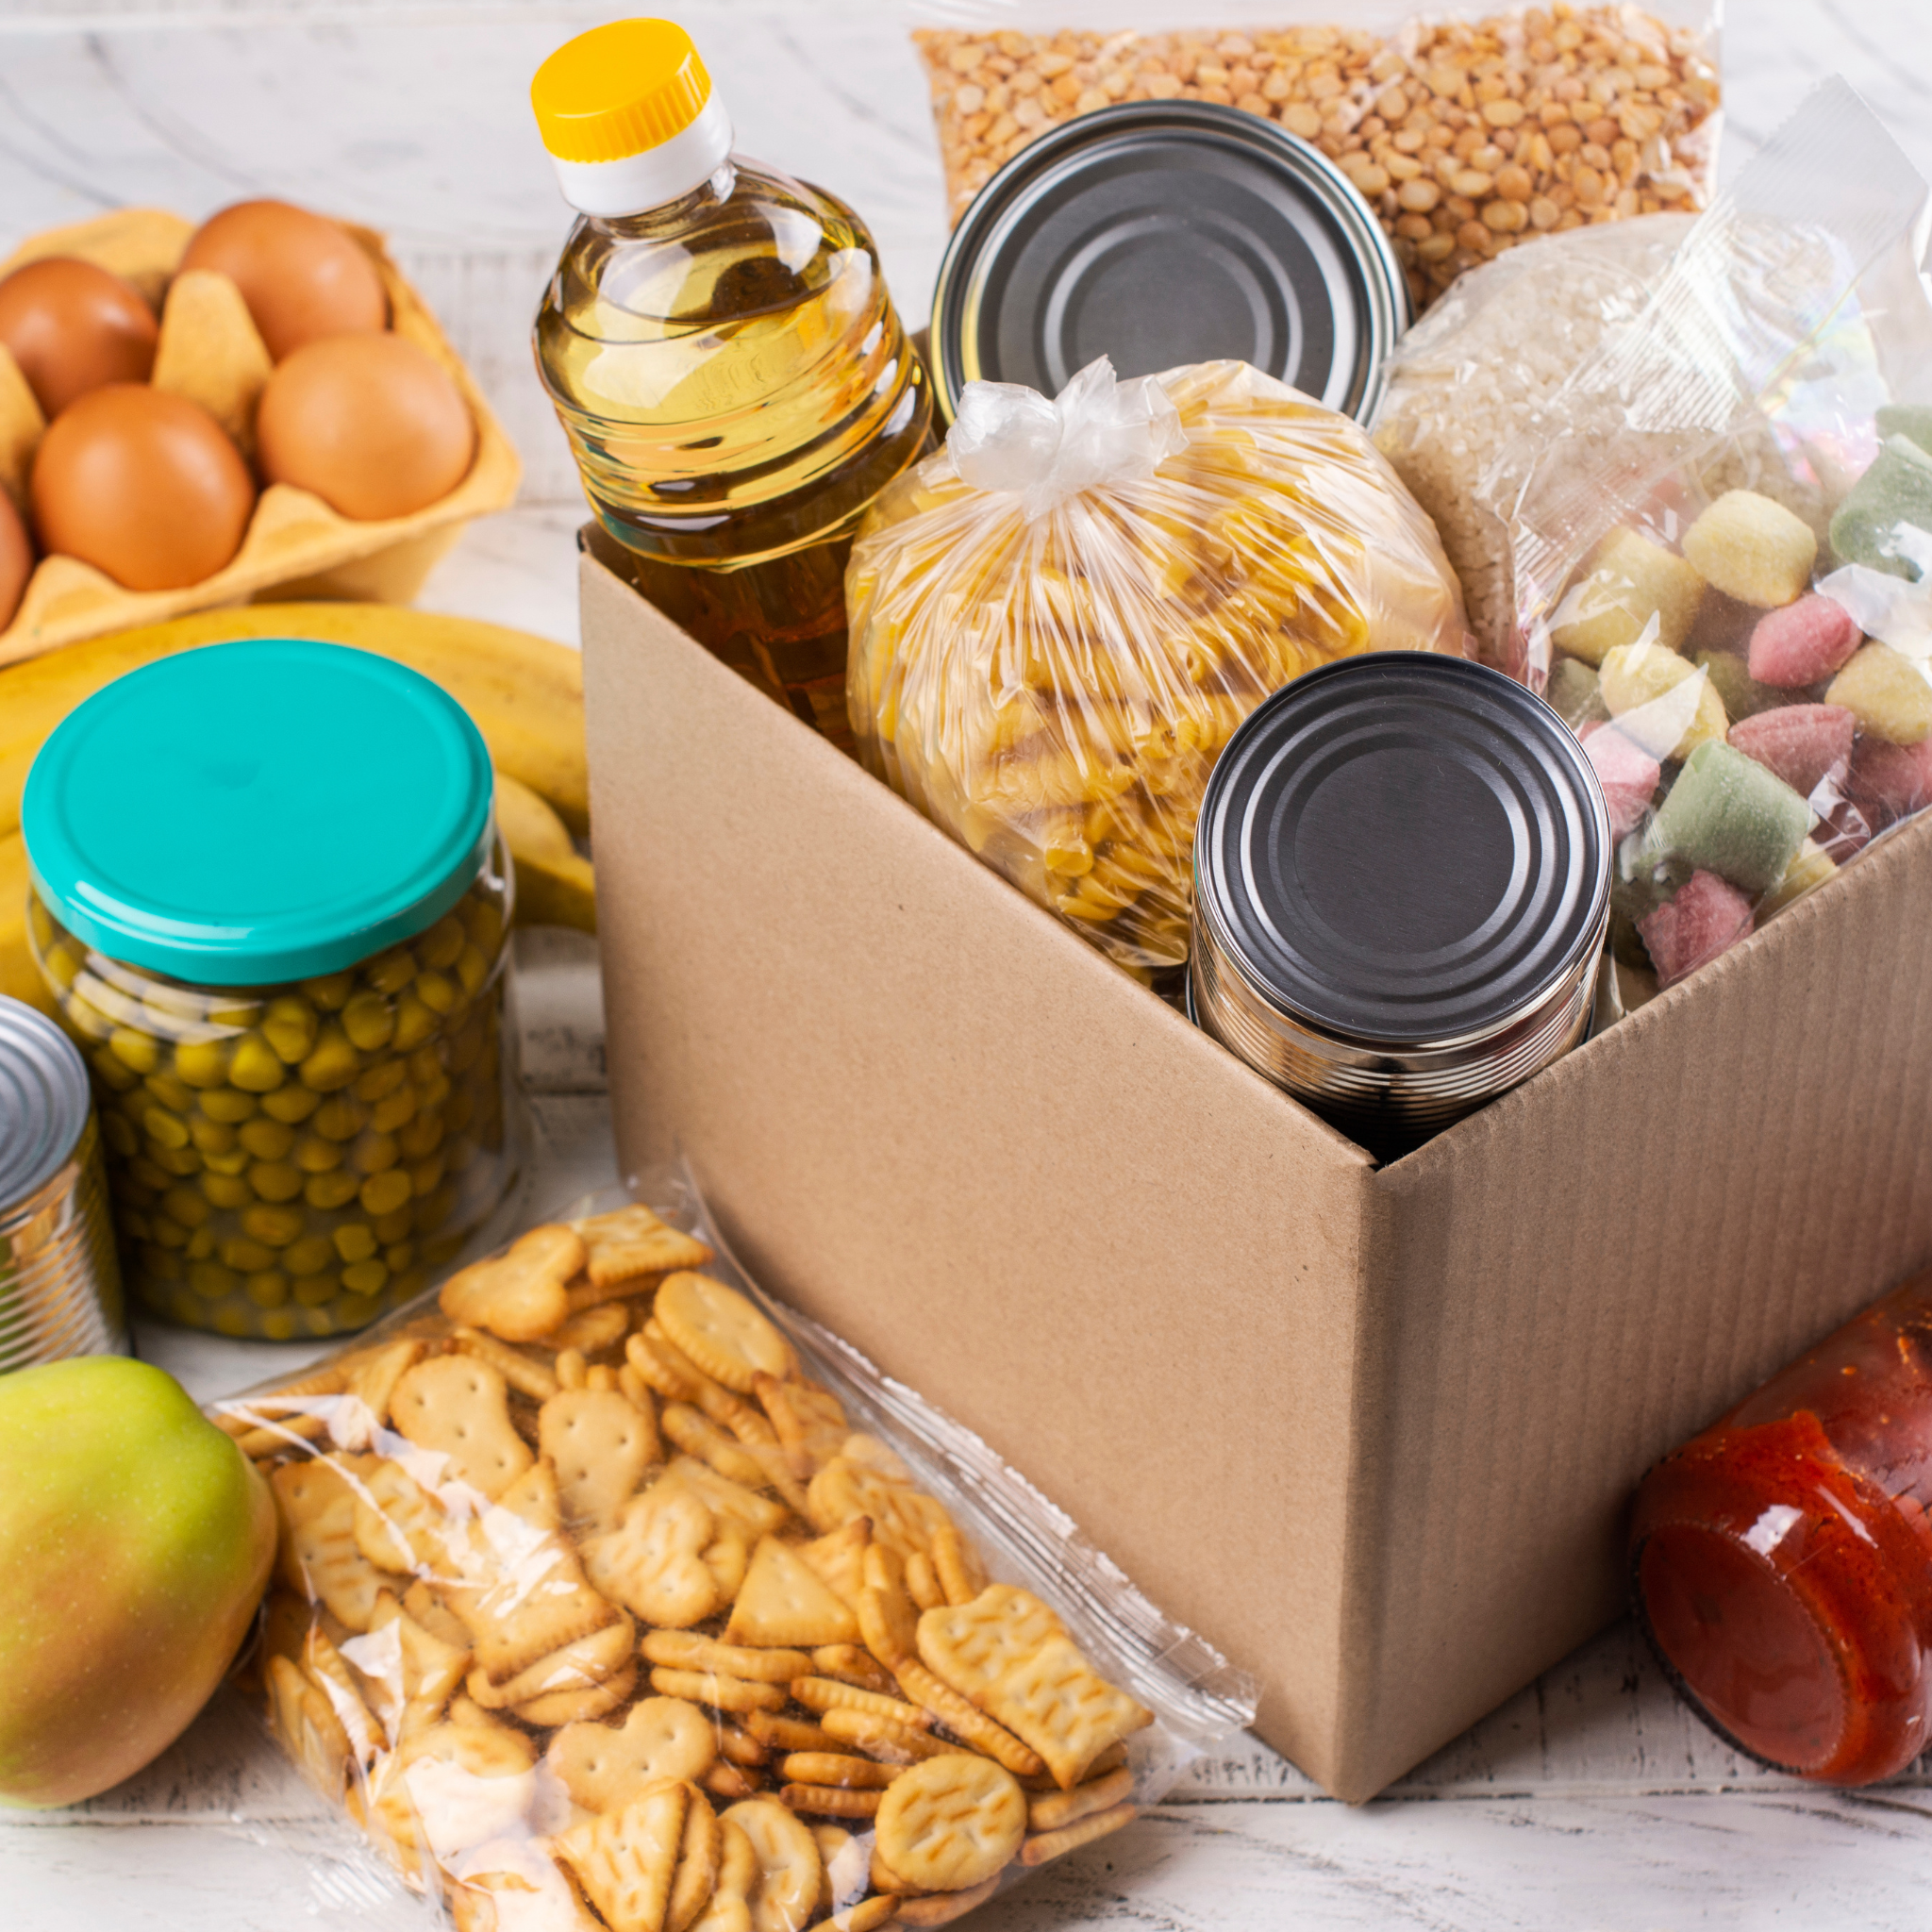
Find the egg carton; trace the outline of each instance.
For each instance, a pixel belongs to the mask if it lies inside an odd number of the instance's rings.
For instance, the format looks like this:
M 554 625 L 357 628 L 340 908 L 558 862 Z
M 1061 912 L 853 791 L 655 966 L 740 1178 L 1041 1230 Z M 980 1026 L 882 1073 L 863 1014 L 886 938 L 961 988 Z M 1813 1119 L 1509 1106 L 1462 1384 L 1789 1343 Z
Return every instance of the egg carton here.
M 389 296 L 392 330 L 432 355 L 456 380 L 476 424 L 476 453 L 463 480 L 440 501 L 407 516 L 369 521 L 346 519 L 314 493 L 279 482 L 261 491 L 239 552 L 224 569 L 190 587 L 151 592 L 129 591 L 92 565 L 58 554 L 41 558 L 12 622 L 0 635 L 0 664 L 17 661 L 78 640 L 168 619 L 189 611 L 255 601 L 327 599 L 407 603 L 473 518 L 508 507 L 516 493 L 522 467 L 513 446 L 425 303 L 391 259 L 380 234 L 344 222 L 344 228 L 375 262 Z M 176 273 L 194 225 L 164 209 L 125 209 L 33 237 L 0 264 L 0 276 L 34 259 L 67 255 L 94 262 L 131 282 L 161 316 L 153 383 L 207 407 L 252 462 L 254 408 L 273 364 L 237 288 L 227 276 L 206 269 Z M 47 425 L 18 365 L 0 344 L 0 485 L 25 514 L 30 466 Z

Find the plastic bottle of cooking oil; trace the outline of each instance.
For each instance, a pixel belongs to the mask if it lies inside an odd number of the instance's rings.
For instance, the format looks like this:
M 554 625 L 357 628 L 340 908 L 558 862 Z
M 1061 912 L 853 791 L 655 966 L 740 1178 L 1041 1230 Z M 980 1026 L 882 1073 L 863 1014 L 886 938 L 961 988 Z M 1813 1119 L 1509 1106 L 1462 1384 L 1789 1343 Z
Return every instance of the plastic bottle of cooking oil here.
M 851 744 L 844 702 L 846 635 L 842 581 L 852 538 L 864 507 L 925 447 L 931 390 L 890 300 L 870 233 L 839 199 L 732 152 L 731 125 L 688 33 L 666 20 L 625 20 L 584 33 L 546 59 L 532 83 L 533 108 L 566 198 L 580 211 L 536 319 L 535 354 L 608 542 L 597 548 L 650 599 L 724 659 L 841 744 Z

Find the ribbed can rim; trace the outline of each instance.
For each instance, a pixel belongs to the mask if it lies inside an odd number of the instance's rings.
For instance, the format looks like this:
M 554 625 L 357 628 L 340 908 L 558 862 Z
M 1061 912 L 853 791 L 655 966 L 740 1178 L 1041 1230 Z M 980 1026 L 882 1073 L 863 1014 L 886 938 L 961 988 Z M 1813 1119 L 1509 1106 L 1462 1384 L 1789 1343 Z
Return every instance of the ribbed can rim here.
M 982 375 L 977 348 L 978 310 L 988 299 L 989 277 L 1003 250 L 1024 236 L 1023 219 L 1051 187 L 1139 138 L 1165 131 L 1224 142 L 1263 160 L 1276 171 L 1283 192 L 1302 194 L 1331 225 L 1354 280 L 1350 291 L 1368 324 L 1363 366 L 1341 411 L 1362 422 L 1372 419 L 1385 387 L 1388 357 L 1413 317 L 1407 275 L 1387 234 L 1348 175 L 1316 146 L 1247 110 L 1205 101 L 1150 100 L 1121 103 L 1082 114 L 1034 141 L 1006 163 L 974 196 L 948 240 L 934 291 L 929 338 L 938 408 L 950 423 L 964 384 Z
M 0 1228 L 55 1178 L 73 1158 L 87 1124 L 91 1104 L 89 1081 L 79 1052 L 56 1024 L 23 1002 L 0 994 Z

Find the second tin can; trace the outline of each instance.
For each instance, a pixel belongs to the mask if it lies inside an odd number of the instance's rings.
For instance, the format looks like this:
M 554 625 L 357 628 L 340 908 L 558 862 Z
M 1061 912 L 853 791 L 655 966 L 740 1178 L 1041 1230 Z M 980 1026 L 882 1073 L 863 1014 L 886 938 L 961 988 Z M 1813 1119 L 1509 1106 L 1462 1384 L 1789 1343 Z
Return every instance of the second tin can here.
M 1257 1069 L 1383 1158 L 1392 1158 L 1545 1066 L 1585 1037 L 1609 908 L 1611 840 L 1602 790 L 1583 748 L 1543 702 L 1507 677 L 1471 662 L 1423 653 L 1390 653 L 1341 660 L 1308 673 L 1258 707 L 1223 751 L 1208 786 L 1196 834 L 1190 1008 L 1200 1024 Z
M 78 1052 L 55 1024 L 21 1002 L 0 995 L 0 1374 L 76 1355 L 125 1352 L 126 1346 L 122 1294 L 96 1125 L 85 1067 Z

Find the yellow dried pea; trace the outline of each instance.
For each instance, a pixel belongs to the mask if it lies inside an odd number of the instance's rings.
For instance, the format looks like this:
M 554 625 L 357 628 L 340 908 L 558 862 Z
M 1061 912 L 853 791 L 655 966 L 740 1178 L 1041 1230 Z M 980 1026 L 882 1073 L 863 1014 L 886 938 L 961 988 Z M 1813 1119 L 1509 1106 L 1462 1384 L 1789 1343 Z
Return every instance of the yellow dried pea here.
M 1558 5 L 1470 21 L 1411 22 L 1391 39 L 1340 27 L 1307 25 L 1245 32 L 988 34 L 933 29 L 914 35 L 927 68 L 954 219 L 998 168 L 1048 129 L 1119 100 L 1186 98 L 1228 104 L 1274 121 L 1333 158 L 1372 205 L 1406 266 L 1419 305 L 1440 292 L 1457 274 L 1526 238 L 1626 216 L 1698 207 L 1720 85 L 1706 45 L 1694 35 L 1630 8 Z

